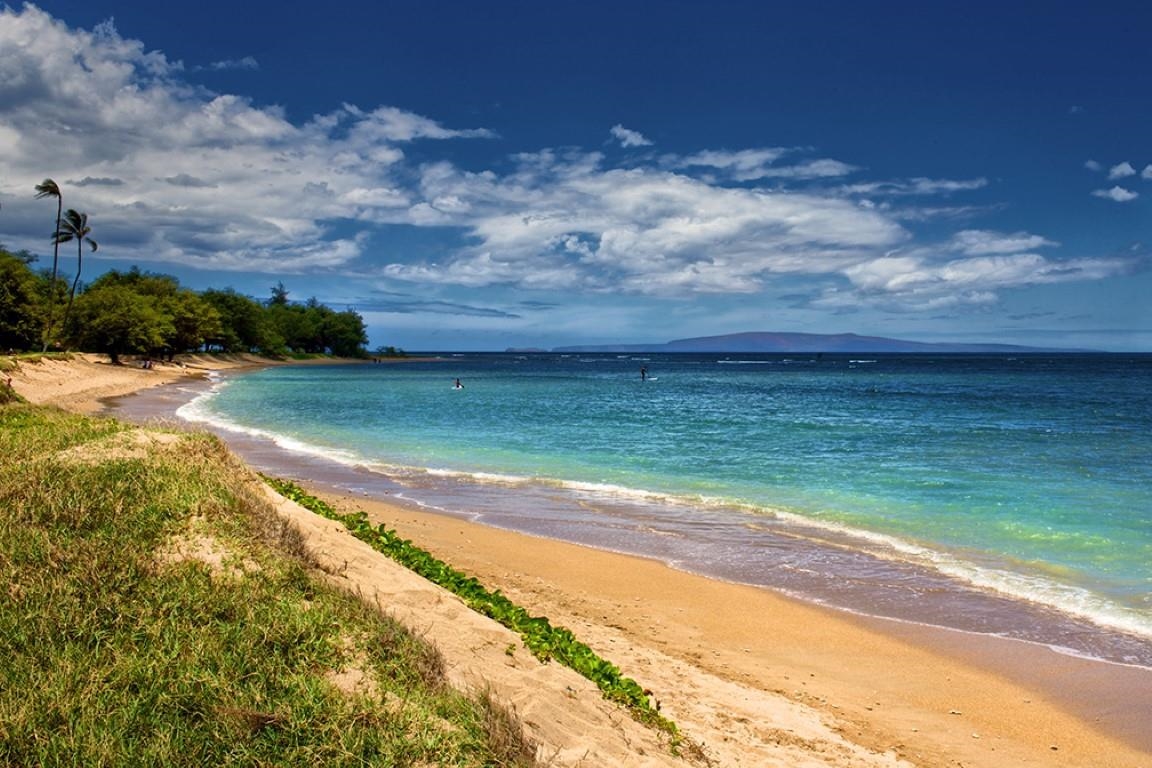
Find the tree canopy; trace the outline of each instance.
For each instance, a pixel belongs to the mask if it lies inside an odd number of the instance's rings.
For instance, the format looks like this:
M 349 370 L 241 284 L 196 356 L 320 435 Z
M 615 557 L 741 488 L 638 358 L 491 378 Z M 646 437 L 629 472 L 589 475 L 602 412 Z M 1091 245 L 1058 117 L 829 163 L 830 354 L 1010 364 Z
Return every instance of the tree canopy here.
M 61 328 L 53 328 L 50 318 L 57 303 L 72 291 L 61 275 L 32 269 L 36 258 L 25 252 L 14 254 L 0 246 L 0 349 L 30 350 L 52 342 L 56 347 L 108 353 L 115 361 L 122 355 L 135 354 L 161 357 L 196 351 L 246 352 L 271 355 L 301 353 L 356 357 L 366 356 L 367 334 L 362 317 L 352 309 L 337 311 L 312 298 L 302 303 L 289 301 L 288 289 L 281 283 L 273 288 L 269 300 L 262 302 L 227 288 L 198 292 L 182 287 L 176 277 L 133 269 L 106 272 L 78 292 Z M 80 245 L 86 224 L 77 216 L 78 231 L 72 236 Z

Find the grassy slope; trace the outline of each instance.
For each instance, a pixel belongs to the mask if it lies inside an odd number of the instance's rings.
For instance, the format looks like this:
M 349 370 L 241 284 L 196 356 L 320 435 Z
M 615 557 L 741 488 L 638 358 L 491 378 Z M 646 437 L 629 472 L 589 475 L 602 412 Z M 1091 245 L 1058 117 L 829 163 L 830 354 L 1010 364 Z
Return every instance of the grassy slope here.
M 198 765 L 214 764 L 337 765 L 528 765 L 532 751 L 508 716 L 483 697 L 463 695 L 446 686 L 439 655 L 388 618 L 312 578 L 298 543 L 254 492 L 252 476 L 211 435 L 179 435 L 142 447 L 141 431 L 108 419 L 91 419 L 15 403 L 0 409 L 0 610 L 0 764 Z M 348 691 L 335 683 L 338 675 L 363 682 Z

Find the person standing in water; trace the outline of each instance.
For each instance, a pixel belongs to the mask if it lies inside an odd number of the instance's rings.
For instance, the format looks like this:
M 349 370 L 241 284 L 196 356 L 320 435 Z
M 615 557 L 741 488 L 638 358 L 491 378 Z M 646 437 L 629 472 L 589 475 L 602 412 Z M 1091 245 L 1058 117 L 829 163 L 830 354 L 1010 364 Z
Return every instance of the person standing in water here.
M 459 378 L 456 378 L 454 386 L 455 389 L 462 389 L 464 388 Z
M 641 366 L 640 371 L 641 381 L 647 381 L 647 375 L 648 371 L 646 366 Z

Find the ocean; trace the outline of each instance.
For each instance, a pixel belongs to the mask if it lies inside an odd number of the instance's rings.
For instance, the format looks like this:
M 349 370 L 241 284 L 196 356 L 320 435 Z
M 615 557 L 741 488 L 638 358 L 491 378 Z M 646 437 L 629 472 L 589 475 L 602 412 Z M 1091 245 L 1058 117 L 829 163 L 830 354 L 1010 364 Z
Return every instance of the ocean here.
M 690 572 L 765 587 L 852 612 L 1013 638 L 1114 662 L 1152 668 L 1152 355 L 775 355 L 457 354 L 426 361 L 278 367 L 213 379 L 209 387 L 189 390 L 178 415 L 226 434 L 250 463 L 267 472 L 318 479 L 353 493 L 387 496 L 491 525 L 658 559 Z

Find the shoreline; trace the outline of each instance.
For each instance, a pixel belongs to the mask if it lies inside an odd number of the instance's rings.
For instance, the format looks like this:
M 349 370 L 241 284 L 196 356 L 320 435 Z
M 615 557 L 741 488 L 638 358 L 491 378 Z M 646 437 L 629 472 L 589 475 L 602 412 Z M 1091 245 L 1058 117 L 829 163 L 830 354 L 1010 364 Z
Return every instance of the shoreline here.
M 204 379 L 212 372 L 249 370 L 282 365 L 334 364 L 364 363 L 368 361 L 327 359 L 281 361 L 245 353 L 180 354 L 171 362 L 152 360 L 150 368 L 143 368 L 138 360 L 116 364 L 109 362 L 106 355 L 93 353 L 71 353 L 71 358 L 66 360 L 46 357 L 35 362 L 23 361 L 13 358 L 14 368 L 8 372 L 16 392 L 33 404 L 55 406 L 78 413 L 93 414 L 109 409 L 107 400 L 123 397 L 148 389 L 177 382 Z
M 1133 766 L 1145 764 L 1152 749 L 1147 713 L 1152 712 L 1152 674 L 1141 668 L 1126 668 L 1063 655 L 1042 647 L 855 615 L 794 600 L 761 588 L 728 583 L 676 570 L 655 561 L 517 533 L 305 482 L 313 492 L 346 509 L 363 508 L 370 516 L 533 611 L 563 625 L 654 692 L 668 714 L 691 735 L 701 727 L 720 726 L 696 699 L 712 701 L 702 694 L 684 695 L 706 678 L 728 682 L 730 696 L 750 697 L 749 691 L 814 709 L 837 724 L 838 731 L 853 742 L 881 752 L 890 750 L 917 765 L 1003 765 Z M 710 702 L 731 711 L 725 726 L 736 744 L 772 738 L 755 712 L 733 699 Z M 88 385 L 86 404 L 79 395 L 64 399 L 89 413 L 101 409 L 100 399 L 125 395 L 141 387 L 181 380 L 187 373 L 124 380 L 116 393 Z M 208 370 L 261 366 L 250 362 Z M 1108 692 L 1126 691 L 1124 698 L 1109 698 Z
M 1016 765 L 1011 753 L 1022 744 L 1035 757 L 1044 754 L 1051 765 L 1141 765 L 1152 752 L 1147 713 L 1152 711 L 1152 670 L 1072 656 L 1031 643 L 861 615 L 803 601 L 759 587 L 726 582 L 675 569 L 659 561 L 501 529 L 384 500 L 357 496 L 315 482 L 304 486 L 342 511 L 365 510 L 373 523 L 381 523 L 527 607 L 573 629 L 577 635 L 626 669 L 645 668 L 642 650 L 627 663 L 618 648 L 650 647 L 711 674 L 810 706 L 847 723 L 845 732 L 872 750 L 896 749 L 899 755 L 926 765 Z M 665 690 L 675 690 L 679 682 L 672 676 L 662 680 Z M 1113 762 L 1101 757 L 1112 746 L 1118 748 Z M 945 748 L 927 743 L 944 736 Z M 1119 756 L 1131 748 L 1130 763 Z

